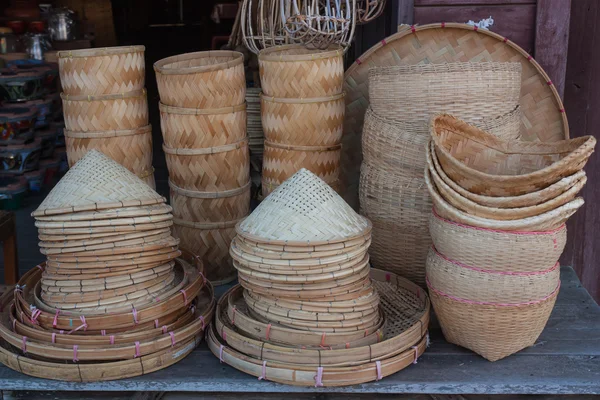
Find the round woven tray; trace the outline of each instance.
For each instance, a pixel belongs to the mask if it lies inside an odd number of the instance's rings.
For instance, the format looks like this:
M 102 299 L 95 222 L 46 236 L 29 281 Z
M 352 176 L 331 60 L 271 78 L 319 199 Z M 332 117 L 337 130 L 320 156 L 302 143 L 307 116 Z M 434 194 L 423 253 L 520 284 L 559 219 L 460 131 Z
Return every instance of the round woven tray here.
M 87 251 L 79 252 L 66 252 L 56 255 L 47 254 L 47 259 L 51 261 L 68 262 L 80 262 L 103 261 L 108 261 L 122 259 L 132 259 L 166 253 L 177 250 L 178 240 L 169 236 L 163 240 L 149 243 L 145 245 L 143 244 L 137 247 L 125 246 L 119 249 L 111 249 Z
M 87 211 L 58 215 L 35 217 L 36 221 L 86 221 L 110 219 L 121 218 L 127 218 L 145 216 L 156 216 L 170 213 L 174 210 L 170 205 L 162 204 L 157 205 L 111 209 L 96 211 Z
M 153 242 L 159 240 L 165 239 L 170 236 L 170 229 L 168 227 L 160 229 L 147 231 L 119 234 L 110 233 L 106 234 L 99 234 L 92 238 L 88 238 L 89 234 L 81 239 L 76 238 L 79 235 L 73 235 L 75 238 L 70 241 L 70 236 L 62 235 L 38 235 L 43 240 L 39 244 L 43 251 L 51 251 L 60 253 L 64 251 L 69 253 L 90 250 L 98 250 L 115 248 L 130 245 L 135 245 Z
M 42 221 L 38 220 L 34 223 L 36 227 L 42 229 L 61 229 L 68 230 L 72 228 L 86 228 L 109 227 L 117 227 L 127 225 L 140 225 L 158 223 L 164 222 L 172 220 L 173 216 L 170 214 L 164 214 L 160 215 L 131 217 L 124 217 L 112 219 L 91 220 L 61 221 Z
M 172 226 L 173 224 L 172 220 L 169 219 L 165 221 L 152 223 L 147 223 L 136 225 L 112 226 L 104 226 L 89 228 L 61 228 L 51 229 L 41 228 L 38 230 L 39 234 L 48 235 L 52 235 L 54 234 L 63 236 L 74 235 L 90 235 L 98 233 L 111 233 L 115 234 L 117 233 L 134 232 L 155 230 Z

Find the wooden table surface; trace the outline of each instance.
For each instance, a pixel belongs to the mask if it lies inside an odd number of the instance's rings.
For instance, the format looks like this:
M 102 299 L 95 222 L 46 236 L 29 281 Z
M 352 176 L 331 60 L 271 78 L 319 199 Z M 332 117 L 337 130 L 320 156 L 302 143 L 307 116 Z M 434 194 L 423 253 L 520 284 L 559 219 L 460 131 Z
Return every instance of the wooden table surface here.
M 70 383 L 33 378 L 0 366 L 0 390 L 63 391 L 213 392 L 230 393 L 238 392 L 259 393 L 339 393 L 343 395 L 378 393 L 493 394 L 600 394 L 600 308 L 581 285 L 572 268 L 564 266 L 561 270 L 562 285 L 555 308 L 543 333 L 535 345 L 519 353 L 493 363 L 471 352 L 445 342 L 438 327 L 434 323 L 430 330 L 431 346 L 419 360 L 417 364 L 377 382 L 343 388 L 292 387 L 258 380 L 219 362 L 203 344 L 189 356 L 177 364 L 166 369 L 140 377 L 109 382 L 87 383 Z

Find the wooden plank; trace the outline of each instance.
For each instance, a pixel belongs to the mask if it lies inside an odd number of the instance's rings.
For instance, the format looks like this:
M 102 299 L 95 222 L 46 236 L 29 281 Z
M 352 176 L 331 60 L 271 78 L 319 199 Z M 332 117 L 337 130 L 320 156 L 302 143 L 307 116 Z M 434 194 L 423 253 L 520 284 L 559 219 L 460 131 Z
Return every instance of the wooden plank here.
M 446 6 L 477 5 L 498 5 L 521 4 L 536 4 L 536 0 L 414 0 L 415 6 Z
M 494 24 L 491 28 L 491 30 L 503 36 L 507 37 L 529 52 L 534 48 L 535 36 L 534 38 L 535 30 L 536 6 L 533 4 L 517 4 L 513 5 L 489 5 L 467 6 L 458 6 L 448 7 L 444 6 L 428 7 L 417 7 L 415 4 L 414 13 L 414 22 L 420 24 L 424 24 L 442 22 L 452 22 L 465 23 L 470 20 L 477 21 L 491 17 L 494 19 Z
M 569 28 L 571 4 L 571 0 L 538 0 L 537 9 L 535 43 L 535 59 L 544 69 L 554 84 L 562 99 L 563 98 L 567 64 L 567 59 L 563 56 L 567 54 L 568 46 Z

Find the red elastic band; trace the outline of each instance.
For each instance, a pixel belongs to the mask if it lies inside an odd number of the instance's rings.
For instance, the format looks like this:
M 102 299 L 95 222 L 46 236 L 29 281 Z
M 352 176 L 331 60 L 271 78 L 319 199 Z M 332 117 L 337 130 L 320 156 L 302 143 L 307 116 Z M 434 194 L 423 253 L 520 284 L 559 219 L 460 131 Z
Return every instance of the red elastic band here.
M 350 344 L 348 343 L 346 343 L 345 346 L 346 349 L 349 349 L 350 348 Z
M 411 32 L 414 33 L 415 33 L 416 29 L 414 25 L 411 25 Z
M 324 347 L 325 346 L 325 342 L 326 334 L 324 331 L 322 334 L 321 341 L 321 342 L 320 346 Z
M 533 58 L 530 54 L 527 58 L 528 61 L 531 61 Z
M 473 25 L 474 31 L 478 31 L 479 27 L 478 29 L 478 26 L 474 25 L 474 27 Z
M 112 345 L 114 345 L 115 341 L 115 339 L 114 335 L 110 335 L 110 339 L 109 337 L 110 343 Z
M 164 335 L 165 332 L 166 334 L 168 329 L 166 325 L 162 327 L 162 331 Z
M 554 83 L 550 80 L 548 82 L 547 80 L 547 85 L 550 86 Z
M 446 24 L 445 22 L 442 22 L 441 25 L 442 28 L 445 28 Z
M 388 273 L 386 273 L 385 280 L 386 278 L 386 282 L 390 282 L 391 278 L 391 275 Z
M 269 324 L 267 325 L 266 334 L 266 340 L 269 340 L 270 336 L 271 324 Z
M 101 330 L 101 335 L 104 336 L 106 335 L 106 330 L 102 329 L 104 330 Z
M 382 40 L 381 41 L 382 45 L 384 45 L 384 47 L 387 43 L 385 39 L 384 39 Z
M 507 37 L 504 37 L 503 42 L 506 43 L 507 43 L 508 39 Z
M 362 63 L 362 62 L 358 57 L 355 62 L 359 65 L 363 64 Z

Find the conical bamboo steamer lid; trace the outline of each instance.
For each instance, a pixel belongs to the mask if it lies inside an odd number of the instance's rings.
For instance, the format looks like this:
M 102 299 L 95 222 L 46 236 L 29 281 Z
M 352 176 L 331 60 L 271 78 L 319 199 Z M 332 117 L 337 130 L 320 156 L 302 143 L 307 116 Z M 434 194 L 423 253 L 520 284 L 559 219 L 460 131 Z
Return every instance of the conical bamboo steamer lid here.
M 115 161 L 96 150 L 91 150 L 67 172 L 32 215 L 37 216 L 61 214 L 83 211 L 90 211 L 113 208 L 140 206 L 165 203 L 166 199 L 158 194 L 139 178 Z
M 371 230 L 371 223 L 365 218 L 359 215 L 326 183 L 308 170 L 302 169 L 277 188 L 243 221 L 236 227 L 238 234 L 251 240 L 270 243 L 285 243 L 312 244 L 339 242 L 364 235 Z

